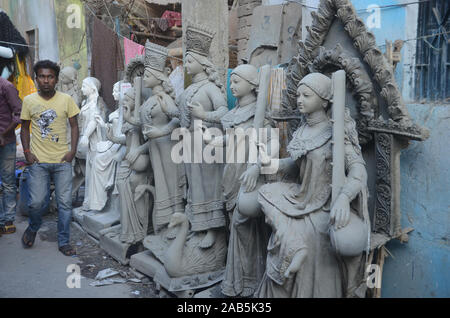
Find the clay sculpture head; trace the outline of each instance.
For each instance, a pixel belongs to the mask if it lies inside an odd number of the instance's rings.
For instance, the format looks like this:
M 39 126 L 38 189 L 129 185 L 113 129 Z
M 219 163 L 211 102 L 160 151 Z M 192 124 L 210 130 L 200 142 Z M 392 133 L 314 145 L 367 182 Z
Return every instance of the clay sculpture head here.
M 62 84 L 68 85 L 77 81 L 77 70 L 74 68 L 70 66 L 67 66 L 62 69 L 59 77 Z
M 332 97 L 331 94 L 331 79 L 328 77 L 320 73 L 311 73 L 304 77 L 300 82 L 297 91 L 297 106 L 299 107 L 299 111 L 304 114 L 310 114 L 322 110 L 327 110 L 330 101 Z
M 145 47 L 145 68 L 143 80 L 144 86 L 153 89 L 161 85 L 165 92 L 172 97 L 175 97 L 175 93 L 173 87 L 170 82 L 167 75 L 166 61 L 168 56 L 168 49 L 162 46 L 152 43 L 147 40 Z
M 93 77 L 88 77 L 83 80 L 82 87 L 81 89 L 84 96 L 89 97 L 96 95 L 98 96 L 100 88 L 101 88 L 101 84 L 99 80 Z
M 230 79 L 230 89 L 233 95 L 237 98 L 240 98 L 252 94 L 256 96 L 256 92 L 259 82 L 258 73 L 257 69 L 252 65 L 248 64 L 244 64 L 237 67 L 232 71 Z

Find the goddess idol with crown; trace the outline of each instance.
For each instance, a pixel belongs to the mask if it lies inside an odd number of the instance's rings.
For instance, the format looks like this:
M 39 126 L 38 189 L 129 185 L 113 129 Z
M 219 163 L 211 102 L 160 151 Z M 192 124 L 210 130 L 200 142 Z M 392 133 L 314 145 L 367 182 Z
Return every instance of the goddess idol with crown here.
M 225 98 L 223 85 L 220 81 L 218 72 L 208 58 L 211 43 L 215 34 L 204 27 L 189 25 L 186 31 L 186 52 L 184 64 L 188 74 L 192 76 L 192 82 L 177 100 L 178 109 L 168 101 L 163 104 L 165 111 L 180 118 L 180 125 L 190 131 L 192 136 L 194 131 L 194 121 L 202 121 L 207 128 L 214 127 L 221 129 L 221 117 L 228 112 L 227 103 Z M 214 245 L 218 234 L 223 231 L 226 224 L 222 195 L 222 185 L 223 163 L 205 163 L 203 159 L 201 163 L 195 163 L 192 157 L 189 163 L 185 163 L 185 169 L 188 187 L 186 213 L 191 225 L 191 230 L 197 233 L 206 233 L 200 244 L 200 248 L 208 248 Z M 202 154 L 206 145 L 202 142 Z M 194 149 L 192 137 L 192 150 Z
M 155 206 L 153 212 L 153 226 L 156 233 L 163 231 L 169 223 L 171 216 L 177 212 L 184 212 L 184 205 L 183 201 L 184 189 L 181 184 L 184 168 L 182 164 L 176 164 L 171 158 L 171 152 L 175 142 L 171 140 L 170 135 L 175 128 L 179 127 L 179 119 L 175 118 L 171 119 L 161 108 L 161 103 L 165 100 L 171 101 L 175 96 L 174 90 L 168 78 L 165 67 L 168 54 L 168 50 L 164 47 L 147 41 L 145 47 L 145 68 L 143 80 L 144 86 L 152 89 L 153 95 L 140 107 L 140 116 L 143 134 L 148 140 L 150 159 L 155 181 Z

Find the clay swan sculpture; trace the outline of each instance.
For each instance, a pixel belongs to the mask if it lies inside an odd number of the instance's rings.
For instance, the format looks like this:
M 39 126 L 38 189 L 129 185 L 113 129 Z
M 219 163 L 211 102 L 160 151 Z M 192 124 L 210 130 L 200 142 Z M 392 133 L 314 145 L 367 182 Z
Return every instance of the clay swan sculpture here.
M 188 241 L 189 223 L 187 216 L 183 213 L 174 213 L 171 218 L 168 228 L 178 227 L 176 237 L 165 253 L 164 258 L 164 266 L 168 274 L 172 277 L 178 277 L 209 272 L 217 271 L 225 265 L 225 259 L 227 251 L 225 240 L 220 239 L 216 241 L 217 245 L 213 248 L 205 249 L 200 248 L 200 244 L 203 236 L 193 236 Z

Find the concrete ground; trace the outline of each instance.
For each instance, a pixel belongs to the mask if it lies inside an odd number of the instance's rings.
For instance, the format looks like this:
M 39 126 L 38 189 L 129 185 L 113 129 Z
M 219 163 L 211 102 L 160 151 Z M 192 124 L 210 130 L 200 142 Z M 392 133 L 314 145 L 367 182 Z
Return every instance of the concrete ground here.
M 76 298 L 80 297 L 93 298 L 125 298 L 136 297 L 132 294 L 133 288 L 128 284 L 119 284 L 97 287 L 88 286 L 94 280 L 82 276 L 80 282 L 80 288 L 68 288 L 66 282 L 71 273 L 66 272 L 68 264 L 82 264 L 82 261 L 77 257 L 68 257 L 59 252 L 57 246 L 57 242 L 50 240 L 42 240 L 42 235 L 37 235 L 34 246 L 30 249 L 23 249 L 21 242 L 21 237 L 28 224 L 26 218 L 19 216 L 15 223 L 17 230 L 15 234 L 2 235 L 0 238 L 0 298 L 10 298 L 21 297 Z

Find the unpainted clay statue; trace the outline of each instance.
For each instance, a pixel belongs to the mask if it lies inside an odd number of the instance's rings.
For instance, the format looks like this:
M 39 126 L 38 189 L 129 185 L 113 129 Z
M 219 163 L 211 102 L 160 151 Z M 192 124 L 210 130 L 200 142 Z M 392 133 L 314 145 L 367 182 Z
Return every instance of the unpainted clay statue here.
M 71 66 L 67 66 L 62 69 L 59 76 L 58 86 L 58 90 L 67 94 L 71 96 L 77 106 L 80 107 L 82 99 L 82 94 L 80 89 L 78 85 L 77 70 Z M 69 128 L 71 124 L 67 123 L 68 127 L 67 132 L 67 139 L 69 142 L 69 148 L 71 143 L 70 129 Z M 79 125 L 79 129 L 81 128 Z
M 270 230 L 264 222 L 264 217 L 257 202 L 258 187 L 267 182 L 265 176 L 260 174 L 261 166 L 257 163 L 249 163 L 249 144 L 243 135 L 236 134 L 237 139 L 233 144 L 235 154 L 245 151 L 245 163 L 227 163 L 224 168 L 223 185 L 227 211 L 230 215 L 230 235 L 226 268 L 224 280 L 222 284 L 222 293 L 228 296 L 237 296 L 248 297 L 254 294 L 263 275 L 265 268 L 266 249 Z M 257 89 L 259 84 L 258 71 L 254 66 L 248 64 L 237 66 L 230 75 L 230 87 L 232 94 L 237 98 L 236 107 L 221 118 L 223 129 L 244 129 L 255 128 L 255 115 L 257 107 Z M 241 213 L 240 209 L 259 211 L 250 216 Z M 271 128 L 270 122 L 266 118 L 263 123 L 263 128 Z M 267 92 L 260 93 L 267 96 Z M 265 102 L 262 107 L 266 106 Z
M 192 76 L 192 82 L 177 100 L 178 108 L 168 102 L 163 104 L 164 109 L 169 115 L 180 117 L 180 125 L 193 133 L 195 120 L 202 121 L 206 127 L 216 127 L 221 129 L 220 120 L 224 114 L 228 111 L 223 86 L 220 82 L 218 73 L 213 65 L 208 59 L 209 50 L 214 34 L 210 31 L 202 27 L 189 25 L 186 32 L 186 52 L 184 65 L 188 74 Z M 226 220 L 223 207 L 222 187 L 223 163 L 206 163 L 202 160 L 202 163 L 185 163 L 185 167 L 188 187 L 186 212 L 191 226 L 191 230 L 200 235 L 207 231 L 199 247 L 209 248 L 214 245 L 218 232 L 225 230 Z M 201 147 L 204 149 L 205 143 Z M 192 157 L 190 162 L 194 162 Z
M 149 174 L 147 170 L 149 166 L 149 157 L 147 153 L 148 149 L 141 132 L 140 128 L 139 119 L 136 119 L 135 102 L 136 94 L 134 88 L 130 88 L 125 93 L 123 102 L 124 112 L 124 122 L 122 130 L 126 137 L 126 151 L 125 158 L 127 159 L 122 161 L 118 170 L 117 184 L 121 213 L 120 223 L 121 223 L 120 241 L 124 243 L 134 244 L 142 240 L 147 234 L 149 217 L 150 201 L 147 191 L 150 190 L 149 185 Z
M 98 79 L 92 77 L 88 77 L 83 80 L 81 91 L 86 98 L 83 102 L 79 116 L 80 136 L 77 151 L 77 157 L 86 160 L 85 167 L 82 167 L 85 177 L 85 195 L 83 205 L 83 210 L 102 210 L 96 200 L 106 201 L 107 194 L 104 188 L 94 187 L 90 187 L 92 172 L 92 165 L 97 154 L 97 144 L 103 140 L 103 133 L 101 127 L 97 124 L 96 116 L 100 116 L 104 122 L 105 118 L 105 105 L 102 98 L 98 95 L 101 85 Z M 106 179 L 114 178 L 112 176 L 107 176 Z M 90 201 L 92 194 L 92 205 Z M 102 195 L 99 191 L 104 192 Z
M 140 114 L 143 134 L 148 140 L 150 160 L 154 174 L 155 186 L 155 199 L 152 219 L 155 232 L 166 229 L 171 217 L 175 213 L 180 212 L 184 213 L 184 198 L 183 175 L 184 168 L 183 164 L 175 164 L 171 158 L 171 151 L 176 142 L 171 140 L 170 135 L 175 128 L 179 126 L 179 119 L 175 118 L 171 119 L 161 108 L 161 101 L 169 99 L 171 103 L 175 95 L 166 73 L 165 65 L 168 54 L 168 50 L 164 47 L 151 43 L 147 41 L 145 48 L 145 70 L 143 80 L 143 85 L 148 88 L 152 89 L 153 95 L 140 107 Z
M 289 183 L 281 182 L 265 185 L 260 188 L 258 197 L 267 223 L 273 228 L 267 249 L 266 271 L 255 297 L 293 298 L 302 297 L 351 297 L 361 293 L 360 288 L 364 289 L 363 272 L 364 268 L 363 248 L 356 251 L 346 249 L 345 241 L 356 242 L 361 246 L 368 246 L 367 175 L 355 126 L 355 122 L 350 116 L 348 109 L 345 110 L 345 123 L 341 123 L 343 132 L 342 153 L 342 161 L 345 166 L 345 181 L 340 192 L 336 194 L 336 198 L 332 203 L 332 165 L 334 150 L 333 124 L 330 119 L 332 92 L 331 78 L 319 73 L 311 73 L 300 81 L 297 92 L 297 105 L 304 119 L 288 145 L 289 158 L 281 159 L 280 166 L 281 171 L 298 171 L 291 177 L 297 177 L 297 182 Z M 345 107 L 342 101 L 342 112 Z
M 58 86 L 59 86 L 58 90 L 67 94 L 70 95 L 77 105 L 80 108 L 82 100 L 82 95 L 78 83 L 78 76 L 77 71 L 74 67 L 70 66 L 65 66 L 61 71 L 59 77 Z

